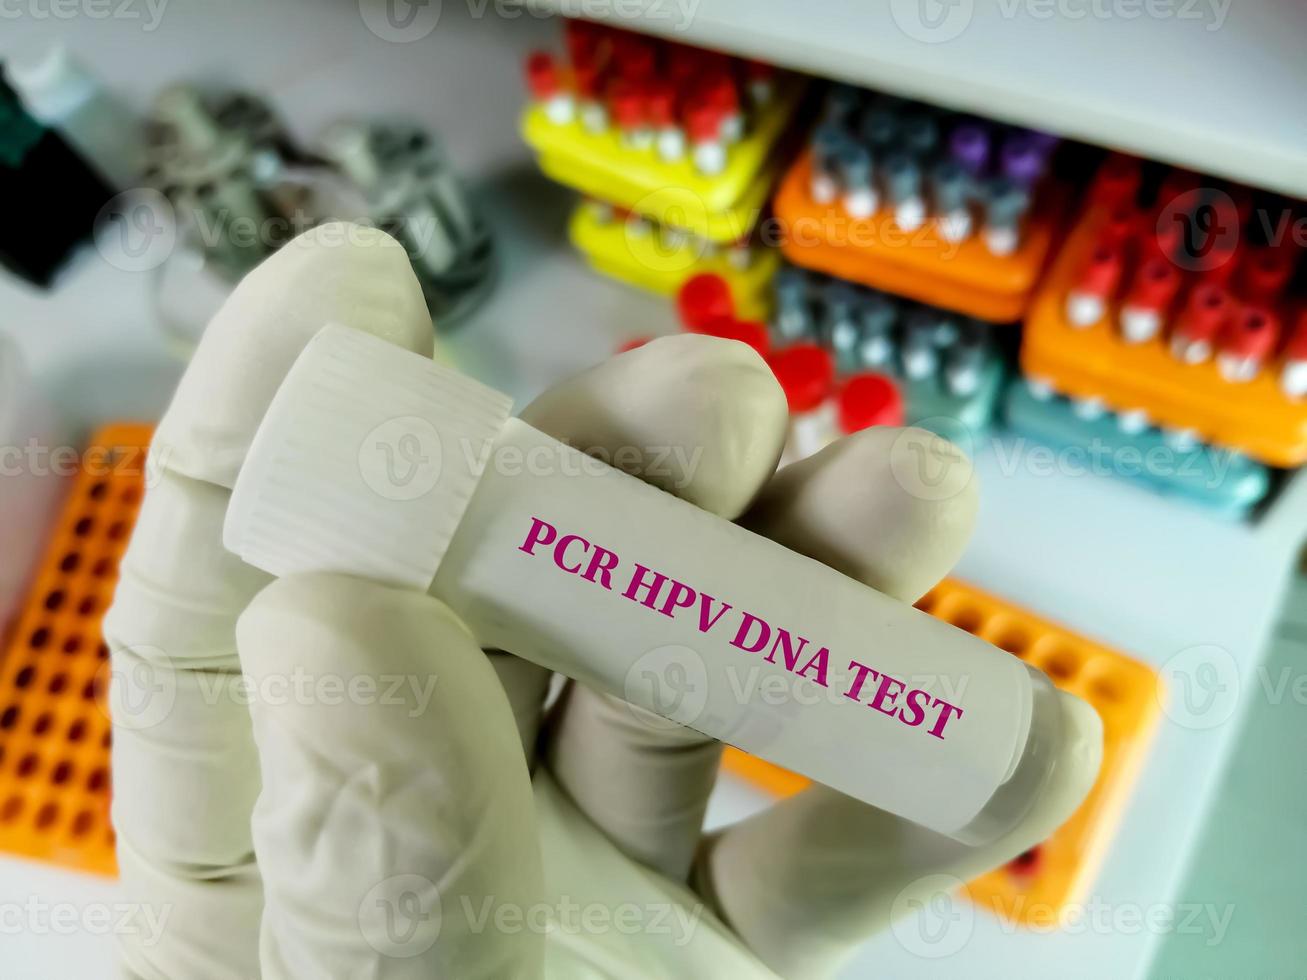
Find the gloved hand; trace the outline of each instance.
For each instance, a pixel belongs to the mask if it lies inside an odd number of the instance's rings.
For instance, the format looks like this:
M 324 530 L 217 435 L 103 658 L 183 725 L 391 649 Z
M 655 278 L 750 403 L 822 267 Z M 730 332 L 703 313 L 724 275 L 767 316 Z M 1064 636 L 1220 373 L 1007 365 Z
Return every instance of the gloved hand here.
M 345 323 L 429 356 L 434 341 L 420 289 L 402 249 L 381 233 L 337 224 L 314 230 L 282 249 L 242 283 L 209 327 L 153 442 L 151 481 L 105 627 L 113 657 L 115 820 L 125 897 L 166 916 L 161 938 L 119 937 L 123 975 L 156 978 L 264 978 L 819 977 L 828 974 L 911 898 L 928 899 L 941 874 L 969 880 L 1046 838 L 1079 804 L 1097 772 L 1102 731 L 1092 708 L 1065 697 L 1069 739 L 1048 791 L 1017 830 L 990 846 L 969 849 L 819 786 L 706 839 L 700 828 L 721 745 L 573 683 L 544 719 L 547 673 L 506 653 L 486 652 L 437 599 L 338 575 L 301 575 L 273 581 L 222 549 L 221 531 L 230 490 L 265 408 L 301 347 L 325 322 Z M 551 389 L 522 414 L 533 425 L 580 448 L 674 447 L 694 466 L 647 476 L 691 502 L 749 526 L 906 602 L 918 598 L 955 563 L 973 523 L 976 490 L 970 466 L 949 444 L 916 430 L 871 429 L 775 474 L 787 417 L 783 397 L 765 364 L 743 344 L 686 336 L 656 341 Z M 922 455 L 938 472 L 927 495 L 908 492 Z M 628 453 L 614 457 L 639 474 L 652 468 Z

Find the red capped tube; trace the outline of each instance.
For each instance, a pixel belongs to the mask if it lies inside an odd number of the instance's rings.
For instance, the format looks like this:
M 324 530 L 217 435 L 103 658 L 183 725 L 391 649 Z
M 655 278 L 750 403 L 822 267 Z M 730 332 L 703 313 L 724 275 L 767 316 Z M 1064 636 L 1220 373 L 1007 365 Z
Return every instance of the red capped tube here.
M 773 371 L 785 394 L 791 414 L 810 412 L 819 407 L 829 397 L 834 379 L 834 362 L 831 353 L 815 343 L 799 343 L 773 354 L 770 363 Z
M 654 44 L 645 38 L 632 34 L 621 34 L 614 40 L 613 51 L 613 66 L 620 76 L 631 81 L 642 82 L 652 78 L 656 71 L 656 54 Z
M 749 346 L 765 358 L 770 354 L 770 341 L 766 324 L 761 322 L 722 318 L 713 321 L 701 331 L 706 335 L 740 342 Z
M 726 164 L 726 151 L 722 136 L 723 113 L 720 107 L 710 102 L 701 102 L 690 108 L 687 114 L 687 126 L 692 147 L 692 155 L 696 170 L 705 175 L 712 176 L 723 172 Z
M 1246 306 L 1237 313 L 1221 337 L 1218 358 L 1218 367 L 1227 381 L 1236 382 L 1245 382 L 1252 379 L 1275 350 L 1280 330 L 1279 319 L 1271 310 L 1257 306 Z
M 558 93 L 562 88 L 561 76 L 554 57 L 546 51 L 535 51 L 528 55 L 525 65 L 525 72 L 528 86 L 533 97 L 542 101 L 547 99 Z
M 1096 204 L 1110 208 L 1134 208 L 1142 177 L 1142 165 L 1140 159 L 1122 154 L 1112 154 L 1100 166 L 1095 176 L 1091 192 L 1091 200 Z
M 1155 256 L 1139 265 L 1121 310 L 1120 325 L 1122 336 L 1128 343 L 1143 343 L 1155 337 L 1166 320 L 1168 311 L 1181 285 L 1182 277 L 1175 265 Z
M 1266 246 L 1248 253 L 1241 265 L 1240 276 L 1240 285 L 1243 297 L 1250 303 L 1265 304 L 1274 304 L 1284 291 L 1293 274 L 1295 262 L 1295 254 L 1287 248 Z
M 1131 207 L 1122 206 L 1111 209 L 1098 231 L 1098 244 L 1124 249 L 1136 238 L 1140 225 L 1140 212 Z
M 677 306 L 682 325 L 687 331 L 706 332 L 711 325 L 720 320 L 734 321 L 735 317 L 734 301 L 727 282 L 722 276 L 711 273 L 701 273 L 686 280 L 677 292 Z
M 1190 293 L 1184 308 L 1177 321 L 1171 339 L 1171 350 L 1174 357 L 1183 363 L 1192 364 L 1202 363 L 1210 358 L 1225 327 L 1234 313 L 1235 305 L 1228 292 L 1217 283 L 1205 282 L 1195 287 Z
M 1078 327 L 1089 327 L 1103 319 L 1108 304 L 1119 288 L 1124 268 L 1124 260 L 1120 246 L 1100 242 L 1090 254 L 1075 285 L 1067 294 L 1066 315 L 1071 324 Z
M 652 144 L 653 134 L 648 122 L 647 107 L 644 93 L 638 85 L 625 81 L 618 81 L 611 87 L 609 97 L 613 118 L 621 132 L 622 141 L 627 146 L 638 149 L 646 148 Z
M 841 433 L 848 434 L 877 425 L 892 426 L 902 426 L 904 421 L 904 406 L 900 389 L 893 379 L 885 375 L 872 372 L 865 372 L 853 376 L 846 381 L 840 391 L 838 403 L 838 421 Z
M 1292 329 L 1285 347 L 1281 375 L 1281 388 L 1290 398 L 1300 398 L 1307 397 L 1307 306 L 1298 310 L 1294 320 Z
M 572 122 L 575 112 L 575 99 L 564 83 L 563 74 L 554 57 L 547 52 L 537 51 L 526 57 L 525 72 L 528 86 L 534 100 L 540 104 L 547 118 L 556 125 L 565 125 Z

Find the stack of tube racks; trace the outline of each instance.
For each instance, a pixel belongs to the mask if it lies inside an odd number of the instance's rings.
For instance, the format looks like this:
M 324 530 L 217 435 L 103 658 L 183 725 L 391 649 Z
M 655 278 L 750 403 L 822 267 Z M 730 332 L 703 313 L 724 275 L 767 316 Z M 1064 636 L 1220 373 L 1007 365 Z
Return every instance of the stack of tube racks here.
M 527 59 L 526 74 L 532 101 L 522 116 L 521 131 L 546 175 L 584 195 L 571 221 L 571 238 L 597 270 L 645 289 L 670 294 L 695 273 L 715 272 L 729 278 L 741 297 L 762 295 L 756 284 L 770 259 L 749 240 L 787 156 L 789 124 L 804 95 L 806 79 L 768 65 L 587 22 L 565 21 L 566 57 L 536 51 Z M 752 275 L 736 271 L 758 263 Z
M 774 205 L 786 258 L 796 265 L 989 321 L 1009 323 L 1023 316 L 1064 213 L 1065 193 L 1051 177 L 1057 138 L 842 84 L 830 90 L 820 118 L 803 153 L 783 177 Z
M 1302 245 L 1276 229 L 1300 219 L 1297 205 L 1210 178 L 1113 154 L 1099 168 L 1080 217 L 1040 287 L 1025 325 L 1020 360 L 1029 384 L 1008 396 L 1012 426 L 1059 444 L 1085 445 L 1093 439 L 1146 460 L 1136 477 L 1155 487 L 1238 517 L 1267 494 L 1272 467 L 1295 467 L 1307 460 L 1307 298 L 1300 275 Z

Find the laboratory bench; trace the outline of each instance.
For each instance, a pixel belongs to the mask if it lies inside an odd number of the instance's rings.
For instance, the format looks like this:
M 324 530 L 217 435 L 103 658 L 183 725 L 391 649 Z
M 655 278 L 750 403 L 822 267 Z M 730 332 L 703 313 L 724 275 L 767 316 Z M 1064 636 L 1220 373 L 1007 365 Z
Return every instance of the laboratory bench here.
M 437 130 L 487 212 L 501 250 L 500 283 L 486 303 L 442 340 L 462 368 L 515 397 L 519 407 L 554 381 L 605 358 L 625 341 L 677 331 L 673 304 L 597 275 L 567 246 L 568 193 L 539 175 L 515 128 L 523 97 L 519 66 L 524 51 L 557 38 L 557 23 L 535 11 L 497 17 L 495 7 L 445 2 L 432 32 L 410 43 L 389 43 L 368 28 L 356 2 L 262 4 L 247 0 L 220 5 L 174 0 L 153 33 L 123 21 L 7 21 L 0 54 L 61 39 L 140 107 L 167 82 L 181 78 L 225 80 L 269 96 L 297 133 L 310 134 L 341 114 L 408 115 Z M 1168 698 L 1182 697 L 1198 649 L 1218 648 L 1233 690 L 1227 709 L 1199 724 L 1169 701 L 1088 900 L 1127 918 L 1174 904 L 1244 718 L 1262 694 L 1257 673 L 1292 563 L 1307 531 L 1307 483 L 1299 473 L 1254 522 L 1227 522 L 1113 479 L 1069 471 L 1056 473 L 1019 438 L 1000 434 L 971 446 L 982 491 L 977 527 L 956 576 L 1159 669 Z M 1262 119 L 1274 110 L 1255 99 L 1200 132 L 1161 104 L 1162 75 L 1125 79 L 1098 68 L 1094 100 L 1080 101 L 1091 75 L 1084 50 L 1039 84 L 1035 98 L 1020 54 L 985 0 L 964 4 L 978 20 L 964 49 L 920 42 L 887 50 L 877 5 L 826 2 L 762 14 L 743 0 L 702 0 L 690 41 L 722 44 L 730 36 L 751 53 L 808 68 L 836 71 L 879 86 L 1052 128 L 1068 103 L 1067 133 L 1202 164 L 1211 161 L 1230 175 L 1301 192 L 1307 146 L 1300 132 Z M 183 367 L 155 320 L 150 273 L 121 271 L 88 245 L 48 293 L 0 278 L 0 328 L 17 342 L 39 384 L 81 436 L 104 420 L 157 420 Z M 1091 916 L 1060 930 L 1028 931 L 976 910 L 962 951 L 936 959 L 921 958 L 888 932 L 869 941 L 845 975 L 906 978 L 1145 978 L 1166 935 L 1148 926 L 1100 928 Z M 2 923 L 5 977 L 18 980 L 58 975 L 92 979 L 111 976 L 110 937 L 85 929 L 11 932 Z M 0 856 L 0 910 L 25 903 L 113 903 L 111 881 Z M 768 803 L 755 787 L 724 775 L 712 799 L 709 823 L 722 824 Z M 945 84 L 950 72 L 971 66 L 988 81 L 969 94 Z M 1263 40 L 1270 11 L 1247 23 L 1231 10 L 1226 28 Z M 1142 96 L 1117 129 L 1112 114 L 1127 85 Z M 1091 53 L 1125 27 L 1093 23 Z M 1148 50 L 1157 26 L 1150 23 L 1130 50 Z M 1216 30 L 1210 45 L 1244 43 Z M 1029 23 L 1021 44 L 1042 38 Z M 1248 58 L 1249 79 L 1257 79 L 1259 60 Z

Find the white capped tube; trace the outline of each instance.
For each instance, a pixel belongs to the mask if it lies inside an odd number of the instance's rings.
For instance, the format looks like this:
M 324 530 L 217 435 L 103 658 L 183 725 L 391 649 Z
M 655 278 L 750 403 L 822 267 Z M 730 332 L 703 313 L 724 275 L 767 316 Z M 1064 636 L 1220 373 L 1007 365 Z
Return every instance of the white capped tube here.
M 509 399 L 456 372 L 361 332 L 329 325 L 305 347 L 268 409 L 235 486 L 223 535 L 226 548 L 272 574 L 318 571 L 348 573 L 433 593 L 462 617 L 483 645 L 509 651 L 965 843 L 989 842 L 1017 825 L 1047 782 L 1063 736 L 1060 696 L 1041 673 L 973 636 L 560 443 L 509 415 Z

